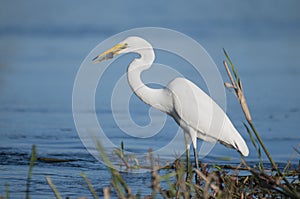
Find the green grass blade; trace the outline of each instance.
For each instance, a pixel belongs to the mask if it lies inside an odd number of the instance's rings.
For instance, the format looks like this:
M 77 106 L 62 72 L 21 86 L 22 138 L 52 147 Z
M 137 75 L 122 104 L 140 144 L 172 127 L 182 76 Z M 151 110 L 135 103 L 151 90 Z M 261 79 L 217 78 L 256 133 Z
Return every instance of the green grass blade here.
M 172 172 L 170 173 L 163 175 L 165 176 L 160 176 L 159 179 L 161 181 L 166 181 L 173 177 L 177 175 L 177 173 L 176 172 Z
M 81 178 L 82 176 L 88 186 L 89 191 L 90 191 L 95 199 L 99 199 L 98 194 L 97 196 L 96 192 L 93 187 L 90 181 L 86 175 L 84 175 L 86 174 L 82 172 L 80 175 L 81 175 Z
M 6 197 L 4 198 L 9 199 L 9 185 L 7 184 L 5 184 L 5 187 Z
M 228 54 L 224 48 L 223 47 L 223 51 L 228 62 L 234 75 L 236 82 L 237 83 L 239 83 L 240 79 L 239 75 L 238 74 L 237 70 L 234 66 L 234 65 L 231 60 Z
M 101 156 L 103 160 L 108 167 L 110 171 L 112 178 L 112 184 L 115 189 L 117 193 L 119 198 L 125 198 L 125 194 L 121 186 L 125 189 L 127 193 L 129 192 L 130 194 L 130 190 L 128 186 L 125 181 L 120 174 L 114 167 L 111 161 L 110 161 L 103 148 L 99 141 L 97 139 L 96 144 L 97 148 L 100 153 Z
M 58 199 L 62 199 L 62 198 L 59 193 L 55 186 L 52 182 L 51 178 L 47 176 L 46 177 L 47 182 L 55 195 L 56 198 Z
M 247 123 L 243 123 L 243 124 L 247 131 L 249 135 L 251 141 L 257 152 L 259 160 L 259 168 L 262 172 L 264 169 L 262 159 L 260 146 L 256 139 L 254 138 L 253 134 L 250 129 L 246 124 Z
M 29 195 L 30 189 L 30 183 L 32 175 L 32 171 L 34 166 L 34 164 L 37 158 L 36 155 L 36 147 L 34 144 L 32 147 L 32 151 L 30 160 L 30 164 L 27 177 L 26 188 L 26 199 L 30 199 L 30 193 Z

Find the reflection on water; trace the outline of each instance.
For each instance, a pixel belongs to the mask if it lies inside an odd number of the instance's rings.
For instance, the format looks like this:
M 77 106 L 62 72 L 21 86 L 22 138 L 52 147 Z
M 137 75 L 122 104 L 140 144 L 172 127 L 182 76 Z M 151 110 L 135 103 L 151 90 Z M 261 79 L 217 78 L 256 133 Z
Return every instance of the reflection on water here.
M 109 176 L 105 166 L 88 153 L 80 140 L 75 128 L 72 116 L 72 92 L 74 79 L 81 62 L 91 49 L 97 44 L 108 37 L 119 32 L 133 27 L 158 26 L 176 29 L 192 37 L 203 45 L 214 59 L 225 79 L 225 74 L 221 64 L 224 58 L 221 49 L 225 47 L 238 67 L 254 121 L 275 160 L 282 166 L 292 155 L 293 149 L 300 141 L 299 131 L 300 105 L 299 82 L 300 74 L 299 61 L 300 35 L 298 7 L 299 1 L 282 2 L 272 7 L 259 1 L 244 3 L 232 0 L 231 3 L 221 4 L 193 2 L 189 4 L 174 0 L 171 5 L 166 6 L 152 2 L 147 6 L 125 2 L 107 2 L 99 4 L 76 1 L 69 3 L 49 1 L 42 3 L 33 0 L 25 3 L 12 1 L 3 3 L 0 9 L 0 94 L 0 196 L 5 192 L 5 183 L 9 185 L 12 198 L 24 197 L 31 145 L 36 143 L 39 157 L 44 157 L 73 160 L 69 162 L 51 163 L 37 160 L 31 185 L 32 198 L 54 197 L 46 182 L 45 176 L 50 176 L 60 192 L 70 197 L 89 196 L 84 180 L 80 176 L 81 171 L 85 172 L 92 182 L 97 192 L 102 196 L 102 188 L 109 185 Z M 167 141 L 167 135 L 178 131 L 175 122 L 169 118 L 164 130 L 167 134 L 155 136 L 151 142 L 141 139 L 135 139 L 123 134 L 121 130 L 113 127 L 113 119 L 110 114 L 110 95 L 100 96 L 96 98 L 102 107 L 97 110 L 97 117 L 103 121 L 114 143 L 118 146 L 122 140 L 132 152 L 163 146 Z M 250 155 L 247 160 L 255 164 L 257 157 L 242 123 L 244 119 L 237 102 L 232 94 L 228 93 L 227 112 L 250 147 Z M 218 144 L 203 161 L 230 164 L 239 163 L 239 154 Z M 148 173 L 134 174 L 124 174 L 131 187 L 142 193 L 148 193 Z M 137 123 L 148 124 L 148 107 L 133 96 L 131 114 Z M 126 65 L 108 73 L 108 80 L 126 72 Z M 202 80 L 191 71 L 186 70 L 186 76 L 198 83 Z M 232 157 L 231 162 L 219 161 L 219 157 Z M 295 157 L 291 162 L 296 164 L 299 157 Z M 235 5 L 235 10 L 230 12 L 232 5 Z M 164 59 L 158 56 L 158 62 Z

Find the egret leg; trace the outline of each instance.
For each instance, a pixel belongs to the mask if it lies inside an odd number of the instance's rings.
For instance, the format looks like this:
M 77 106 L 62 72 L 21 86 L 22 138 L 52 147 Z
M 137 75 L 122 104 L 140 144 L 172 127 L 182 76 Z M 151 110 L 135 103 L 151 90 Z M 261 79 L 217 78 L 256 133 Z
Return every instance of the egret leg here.
M 190 134 L 192 141 L 194 153 L 195 165 L 197 170 L 199 170 L 198 156 L 197 149 L 197 132 L 193 130 L 189 132 L 191 133 Z M 195 172 L 195 178 L 196 184 L 199 184 L 199 182 L 197 174 Z
M 197 146 L 197 132 L 193 130 L 191 130 L 190 133 L 191 138 L 193 146 L 194 153 L 195 163 L 196 168 L 199 169 L 198 159 Z
M 196 169 L 199 170 L 198 155 L 196 148 L 192 148 L 194 149 L 194 155 L 195 161 Z M 200 182 L 199 177 L 195 172 L 195 180 L 196 184 L 199 184 Z
M 195 161 L 196 169 L 199 170 L 198 155 L 196 148 L 192 148 L 194 149 L 194 155 Z
M 190 172 L 191 170 L 190 165 L 191 167 L 190 160 L 190 151 L 188 148 L 186 151 L 186 182 L 190 182 L 191 181 L 191 177 Z
M 191 171 L 190 156 L 190 141 L 191 139 L 189 133 L 185 132 L 184 133 L 186 148 L 186 181 L 189 182 L 191 181 Z
M 190 151 L 188 148 L 186 151 L 186 159 L 187 167 L 189 167 L 190 163 Z M 188 171 L 188 170 L 187 169 L 187 171 Z

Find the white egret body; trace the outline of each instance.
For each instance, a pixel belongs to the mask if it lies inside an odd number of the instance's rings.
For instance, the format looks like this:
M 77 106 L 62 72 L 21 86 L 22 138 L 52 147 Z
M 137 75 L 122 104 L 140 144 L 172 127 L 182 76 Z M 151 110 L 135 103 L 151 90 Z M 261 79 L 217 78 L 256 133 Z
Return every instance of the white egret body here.
M 133 52 L 138 54 L 141 56 L 132 61 L 127 70 L 128 81 L 134 93 L 143 101 L 153 107 L 171 116 L 184 131 L 187 152 L 189 157 L 190 144 L 192 140 L 196 166 L 198 169 L 197 144 L 197 137 L 208 142 L 214 142 L 218 141 L 228 147 L 234 148 L 240 152 L 243 156 L 247 156 L 249 152 L 246 144 L 244 140 L 235 128 L 226 114 L 209 96 L 192 82 L 184 78 L 176 78 L 169 83 L 165 88 L 157 89 L 150 88 L 143 83 L 141 79 L 141 73 L 150 68 L 155 59 L 155 55 L 151 44 L 139 37 L 129 37 L 110 49 L 94 58 L 94 63 L 113 58 L 116 54 Z

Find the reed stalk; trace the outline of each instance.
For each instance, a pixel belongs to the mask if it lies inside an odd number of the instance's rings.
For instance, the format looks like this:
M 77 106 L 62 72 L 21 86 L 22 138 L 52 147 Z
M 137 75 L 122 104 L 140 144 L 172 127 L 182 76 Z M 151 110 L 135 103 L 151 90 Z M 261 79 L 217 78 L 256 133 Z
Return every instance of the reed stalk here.
M 30 183 L 32 175 L 32 171 L 33 171 L 34 164 L 37 158 L 36 157 L 36 145 L 34 145 L 33 144 L 32 149 L 31 155 L 29 168 L 27 176 L 26 187 L 26 199 L 30 199 Z

